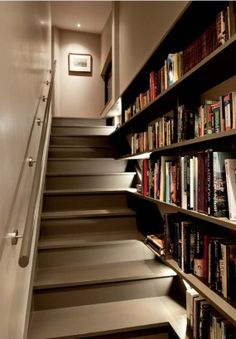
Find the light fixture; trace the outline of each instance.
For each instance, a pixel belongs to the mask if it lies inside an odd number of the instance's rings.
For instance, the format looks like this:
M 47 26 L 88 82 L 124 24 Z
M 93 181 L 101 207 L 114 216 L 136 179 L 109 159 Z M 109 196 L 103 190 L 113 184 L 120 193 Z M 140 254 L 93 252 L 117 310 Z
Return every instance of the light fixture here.
M 77 27 L 80 28 L 81 26 L 80 22 L 79 24 L 78 22 Z

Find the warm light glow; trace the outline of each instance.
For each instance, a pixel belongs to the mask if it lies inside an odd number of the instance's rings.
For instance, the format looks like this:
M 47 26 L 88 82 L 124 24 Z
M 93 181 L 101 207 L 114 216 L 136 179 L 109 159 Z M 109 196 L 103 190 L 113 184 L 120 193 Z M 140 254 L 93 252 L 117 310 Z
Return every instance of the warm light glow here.
M 188 282 L 186 280 L 182 279 L 187 290 L 192 289 L 192 288 Z
M 79 24 L 78 22 L 77 27 L 80 28 L 81 26 L 80 22 Z
M 126 157 L 123 158 L 125 159 L 148 159 L 150 158 L 150 154 L 153 152 L 145 152 L 145 153 L 130 155 Z

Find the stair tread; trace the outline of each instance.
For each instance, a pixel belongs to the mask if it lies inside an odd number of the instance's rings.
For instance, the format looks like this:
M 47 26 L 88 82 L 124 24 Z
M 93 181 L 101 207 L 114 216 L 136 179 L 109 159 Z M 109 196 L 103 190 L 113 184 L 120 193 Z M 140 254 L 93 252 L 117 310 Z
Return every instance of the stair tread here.
M 45 190 L 44 193 L 46 195 L 60 195 L 64 194 L 65 195 L 84 194 L 92 194 L 90 193 L 97 194 L 101 194 L 105 193 L 109 194 L 113 193 L 119 193 L 124 192 L 122 193 L 131 192 L 137 192 L 137 190 L 136 189 L 128 188 L 111 188 L 113 189 L 105 188 L 96 188 L 98 189 L 92 188 L 94 189 L 71 189 L 49 190 Z
M 91 210 L 93 209 L 87 210 L 68 210 L 64 211 L 48 212 L 44 212 L 42 213 L 42 217 L 43 219 L 62 218 L 68 218 L 79 217 L 83 218 L 84 217 L 105 216 L 109 216 L 113 215 L 117 216 L 122 215 L 136 215 L 134 211 L 131 209 L 127 208 L 117 209 L 119 208 L 115 209 L 97 209 Z
M 103 158 L 89 157 L 91 158 L 80 157 L 62 158 L 64 157 L 56 158 L 50 158 L 49 156 L 48 161 L 111 161 L 122 162 L 126 162 L 126 160 L 120 159 L 117 160 L 111 157 Z
M 73 145 L 64 144 L 66 145 L 60 145 L 62 144 L 58 145 L 50 144 L 49 148 L 51 149 L 54 148 L 60 149 L 63 148 L 92 148 L 90 149 L 99 148 L 107 148 L 112 149 L 115 147 L 112 145 L 91 145 L 93 146 L 89 145 L 77 145 L 71 144 Z
M 88 125 L 90 124 L 84 125 L 74 125 L 68 124 L 64 124 L 62 125 L 54 125 L 52 126 L 58 128 L 56 127 L 62 128 L 60 127 L 65 128 L 63 127 L 69 128 L 67 127 L 72 128 L 102 128 L 111 129 L 115 130 L 115 126 L 101 125 Z
M 63 286 L 73 286 L 103 283 L 111 282 L 126 281 L 157 278 L 171 277 L 177 275 L 174 271 L 160 262 L 152 258 L 151 259 L 110 263 L 84 266 L 67 266 L 44 268 L 38 268 L 34 285 L 36 289 L 53 288 Z
M 185 310 L 178 304 L 169 297 L 163 296 L 158 297 L 119 301 L 97 304 L 38 311 L 33 312 L 29 333 L 29 339 L 62 338 L 77 338 L 88 335 L 97 335 L 115 333 L 122 331 L 134 329 L 140 329 L 152 326 L 160 327 L 170 324 L 181 338 L 185 338 L 186 324 Z
M 129 240 L 133 239 L 142 240 L 143 236 L 136 230 L 131 230 L 127 231 L 118 231 L 96 232 L 85 232 L 77 234 L 68 234 L 52 235 L 42 236 L 39 241 L 38 246 L 39 249 L 54 248 L 58 248 L 80 246 L 88 246 L 99 243 L 100 244 L 110 242 L 125 240 Z
M 56 176 L 115 176 L 119 175 L 124 176 L 132 176 L 136 175 L 136 172 L 99 172 L 101 173 L 93 172 L 87 172 L 75 173 L 69 172 L 71 173 L 64 173 L 60 172 L 56 173 L 56 172 L 54 173 L 47 173 L 47 176 L 53 177 Z

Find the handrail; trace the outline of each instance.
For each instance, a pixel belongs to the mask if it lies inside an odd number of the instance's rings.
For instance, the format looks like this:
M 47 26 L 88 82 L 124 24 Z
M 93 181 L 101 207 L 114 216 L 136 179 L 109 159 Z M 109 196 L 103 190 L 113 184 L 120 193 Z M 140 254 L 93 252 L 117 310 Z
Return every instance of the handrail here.
M 42 120 L 43 126 L 40 141 L 39 148 L 36 161 L 36 168 L 34 174 L 28 209 L 27 208 L 27 213 L 24 231 L 22 238 L 21 248 L 18 262 L 21 267 L 25 267 L 28 265 L 29 261 L 32 242 L 33 234 L 33 229 L 35 214 L 35 206 L 40 180 L 40 175 L 42 168 L 42 162 L 45 140 L 47 131 L 52 94 L 54 81 L 56 65 L 56 61 L 54 61 L 51 73 L 51 78 L 50 85 L 48 93 L 48 97 L 43 97 L 44 102 L 46 99 L 46 105 L 44 117 L 43 122 Z

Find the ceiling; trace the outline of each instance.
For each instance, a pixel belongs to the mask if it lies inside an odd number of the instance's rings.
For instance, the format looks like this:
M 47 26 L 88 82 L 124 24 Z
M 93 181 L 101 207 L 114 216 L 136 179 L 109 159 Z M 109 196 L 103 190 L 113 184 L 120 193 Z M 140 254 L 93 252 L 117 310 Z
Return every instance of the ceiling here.
M 101 33 L 111 11 L 112 3 L 111 1 L 51 1 L 52 11 L 52 24 L 57 27 L 63 29 L 80 31 L 94 33 Z M 77 23 L 81 23 L 81 27 L 77 28 Z

